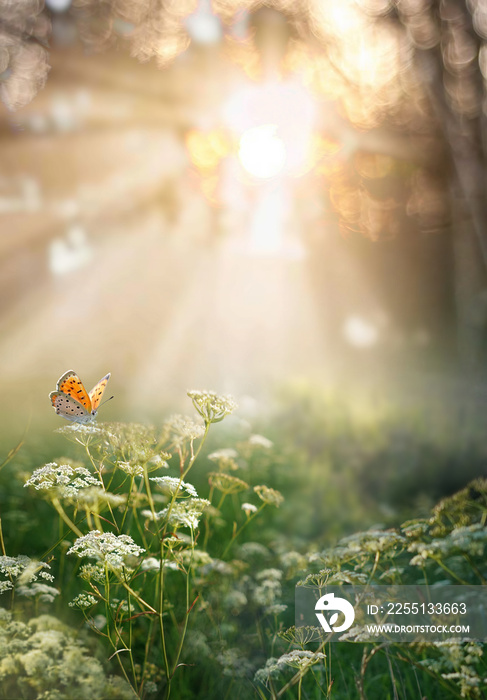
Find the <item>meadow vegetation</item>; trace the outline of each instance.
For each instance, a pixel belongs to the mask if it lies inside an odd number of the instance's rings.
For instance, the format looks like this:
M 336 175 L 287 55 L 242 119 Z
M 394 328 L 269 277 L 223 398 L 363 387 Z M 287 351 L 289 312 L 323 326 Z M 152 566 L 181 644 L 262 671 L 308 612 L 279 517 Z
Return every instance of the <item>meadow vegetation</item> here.
M 6 453 L 1 473 L 0 634 L 0 697 L 34 699 L 215 698 L 330 698 L 334 700 L 388 698 L 483 698 L 487 692 L 487 670 L 481 643 L 469 640 L 417 644 L 365 643 L 351 635 L 339 644 L 327 644 L 316 628 L 294 627 L 294 591 L 296 585 L 338 583 L 463 584 L 486 585 L 487 485 L 482 433 L 455 423 L 424 421 L 417 413 L 387 408 L 363 414 L 307 388 L 292 387 L 280 394 L 274 410 L 250 424 L 231 398 L 204 391 L 188 392 L 195 411 L 191 417 L 176 415 L 155 426 L 126 423 L 68 424 L 56 430 L 65 441 L 62 453 L 53 453 L 53 441 L 46 436 Z

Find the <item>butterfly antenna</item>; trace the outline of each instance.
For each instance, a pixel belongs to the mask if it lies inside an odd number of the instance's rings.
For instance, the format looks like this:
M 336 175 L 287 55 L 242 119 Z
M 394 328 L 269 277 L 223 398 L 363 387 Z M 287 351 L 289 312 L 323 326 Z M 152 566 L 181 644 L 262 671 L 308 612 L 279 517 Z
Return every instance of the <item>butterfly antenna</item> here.
M 99 408 L 109 401 L 114 398 L 114 395 L 111 396 L 111 397 L 102 402 L 98 408 Z

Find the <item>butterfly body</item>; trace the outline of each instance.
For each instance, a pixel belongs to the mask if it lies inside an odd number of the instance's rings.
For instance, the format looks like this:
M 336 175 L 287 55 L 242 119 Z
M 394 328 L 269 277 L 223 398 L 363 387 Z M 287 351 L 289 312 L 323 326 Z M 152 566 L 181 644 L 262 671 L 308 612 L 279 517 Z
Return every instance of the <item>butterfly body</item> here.
M 94 420 L 96 416 L 98 408 L 107 384 L 110 377 L 110 373 L 104 376 L 93 388 L 88 394 L 78 375 L 74 371 L 70 370 L 61 376 L 57 383 L 56 390 L 49 394 L 52 406 L 55 408 L 56 413 L 68 420 L 83 424 L 88 423 Z

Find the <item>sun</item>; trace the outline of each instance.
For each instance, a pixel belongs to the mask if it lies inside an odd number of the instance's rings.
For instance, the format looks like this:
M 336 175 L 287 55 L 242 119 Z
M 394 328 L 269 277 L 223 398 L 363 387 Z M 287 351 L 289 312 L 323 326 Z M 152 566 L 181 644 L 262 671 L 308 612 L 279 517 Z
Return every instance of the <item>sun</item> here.
M 286 164 L 286 150 L 285 145 L 281 138 L 276 134 L 277 130 L 277 126 L 272 123 L 247 129 L 241 137 L 239 148 L 239 157 L 242 165 L 247 172 L 255 177 L 265 179 L 273 177 L 282 172 Z

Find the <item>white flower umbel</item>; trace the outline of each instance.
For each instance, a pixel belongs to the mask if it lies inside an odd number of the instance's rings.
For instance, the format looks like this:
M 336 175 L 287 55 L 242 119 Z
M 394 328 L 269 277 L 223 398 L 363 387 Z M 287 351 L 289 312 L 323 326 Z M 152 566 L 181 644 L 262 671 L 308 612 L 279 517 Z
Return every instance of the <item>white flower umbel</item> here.
M 64 498 L 76 498 L 80 490 L 95 485 L 99 485 L 99 480 L 92 475 L 85 467 L 73 467 L 69 465 L 60 465 L 53 462 L 47 464 L 43 467 L 35 470 L 31 477 L 27 480 L 24 486 L 34 486 L 35 490 L 53 491 L 57 497 Z
M 257 512 L 258 508 L 254 505 L 249 503 L 242 503 L 241 508 L 246 514 L 248 516 Z
M 87 534 L 77 539 L 72 547 L 68 550 L 67 554 L 77 554 L 80 558 L 86 557 L 95 559 L 103 563 L 112 571 L 121 571 L 125 566 L 125 558 L 129 556 L 138 556 L 146 550 L 136 544 L 130 536 L 126 535 L 116 535 L 112 533 L 102 533 L 96 529 Z
M 148 557 L 141 562 L 141 571 L 160 571 L 160 560 L 154 557 Z
M 169 524 L 177 527 L 179 525 L 193 529 L 197 528 L 199 523 L 199 519 L 206 507 L 210 505 L 209 500 L 198 498 L 191 498 L 181 502 L 175 502 L 170 511 L 168 507 L 154 514 L 157 521 L 164 520 L 169 514 Z M 154 516 L 150 510 L 145 510 L 141 512 L 146 518 L 154 520 Z
M 320 652 L 314 652 L 306 650 L 293 650 L 277 658 L 272 657 L 266 660 L 265 666 L 256 672 L 254 679 L 256 682 L 260 682 L 267 685 L 269 680 L 278 676 L 289 666 L 300 670 L 304 671 L 309 667 L 321 662 L 326 658 L 324 653 Z
M 131 464 L 130 462 L 122 461 L 117 461 L 117 467 L 126 473 L 131 476 L 143 476 L 144 472 L 144 468 L 138 464 Z
M 238 458 L 238 452 L 233 448 L 222 448 L 209 454 L 208 457 L 209 460 L 217 462 L 221 460 L 229 460 Z
M 0 573 L 16 578 L 21 574 L 32 561 L 28 556 L 20 555 L 16 557 L 4 556 L 0 556 Z
M 267 438 L 259 434 L 252 434 L 248 440 L 249 444 L 254 447 L 258 447 L 269 450 L 273 447 L 273 442 Z
M 35 582 L 40 578 L 51 582 L 54 580 L 52 575 L 48 571 L 50 568 L 49 564 L 31 559 L 23 554 L 16 557 L 4 556 L 0 556 L 0 573 L 9 578 L 8 585 L 4 587 L 5 589 L 12 588 L 11 581 L 16 579 L 18 584 L 25 585 Z
M 82 609 L 90 608 L 98 602 L 96 598 L 92 595 L 85 592 L 83 592 L 78 595 L 72 601 L 68 603 L 69 607 L 76 607 Z
M 198 498 L 198 495 L 193 485 L 185 482 L 176 477 L 163 476 L 161 477 L 150 477 L 150 480 L 156 483 L 163 490 L 168 492 L 172 495 L 178 493 L 178 497 L 189 497 Z
M 44 602 L 53 602 L 60 593 L 56 588 L 42 583 L 32 583 L 28 585 L 17 586 L 16 593 L 21 596 L 33 598 L 38 598 L 39 601 Z
M 186 441 L 196 440 L 204 435 L 204 427 L 201 423 L 196 423 L 191 418 L 180 415 L 173 415 L 164 423 L 164 433 L 169 441 L 175 446 L 180 445 Z
M 205 424 L 220 422 L 227 415 L 231 414 L 237 407 L 235 400 L 230 395 L 219 395 L 213 391 L 204 391 L 192 390 L 187 392 L 188 396 L 192 399 L 195 408 L 205 421 Z

